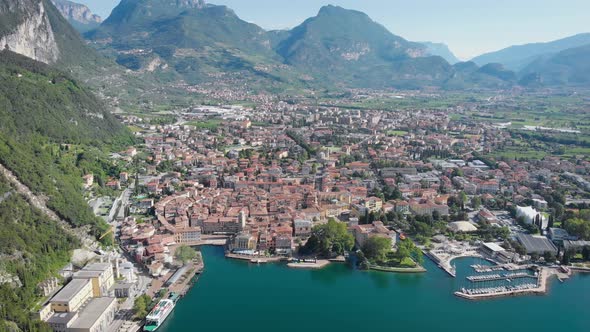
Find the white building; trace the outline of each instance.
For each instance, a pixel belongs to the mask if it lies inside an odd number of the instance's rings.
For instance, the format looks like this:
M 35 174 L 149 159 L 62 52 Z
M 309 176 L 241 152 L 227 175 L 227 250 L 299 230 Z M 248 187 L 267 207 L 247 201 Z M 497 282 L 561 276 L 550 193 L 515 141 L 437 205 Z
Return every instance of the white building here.
M 535 222 L 538 218 L 541 223 L 540 227 L 544 229 L 548 227 L 548 219 L 541 213 L 537 211 L 537 210 L 530 206 L 526 207 L 517 206 L 517 210 L 516 214 L 517 218 L 522 217 L 527 224 L 531 224 Z

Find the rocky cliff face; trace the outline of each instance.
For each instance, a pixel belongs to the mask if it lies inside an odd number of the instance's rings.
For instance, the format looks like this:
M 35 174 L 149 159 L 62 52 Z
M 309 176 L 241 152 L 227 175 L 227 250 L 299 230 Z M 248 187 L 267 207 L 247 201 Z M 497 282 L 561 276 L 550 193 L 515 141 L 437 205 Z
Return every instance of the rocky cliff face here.
M 44 63 L 55 63 L 58 59 L 60 53 L 52 27 L 48 17 L 46 14 L 46 9 L 43 1 L 27 0 L 7 0 L 8 4 L 7 6 L 0 7 L 0 15 L 7 16 L 18 12 L 20 15 L 14 25 L 9 27 L 0 34 L 0 48 L 4 49 L 8 48 L 12 51 Z
M 88 7 L 84 5 L 65 0 L 52 0 L 53 3 L 60 12 L 68 21 L 72 21 L 77 22 L 81 24 L 89 24 L 93 25 L 100 24 L 102 21 L 101 17 L 92 13 Z

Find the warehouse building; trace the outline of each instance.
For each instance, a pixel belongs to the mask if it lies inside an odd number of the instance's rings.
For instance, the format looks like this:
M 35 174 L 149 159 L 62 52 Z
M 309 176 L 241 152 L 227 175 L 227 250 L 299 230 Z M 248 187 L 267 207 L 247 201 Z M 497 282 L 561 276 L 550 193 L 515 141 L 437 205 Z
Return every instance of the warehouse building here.
M 517 237 L 518 241 L 523 245 L 526 250 L 527 254 L 537 254 L 542 255 L 547 252 L 552 252 L 553 254 L 557 254 L 557 247 L 547 238 L 543 236 L 537 235 L 522 234 L 518 234 Z

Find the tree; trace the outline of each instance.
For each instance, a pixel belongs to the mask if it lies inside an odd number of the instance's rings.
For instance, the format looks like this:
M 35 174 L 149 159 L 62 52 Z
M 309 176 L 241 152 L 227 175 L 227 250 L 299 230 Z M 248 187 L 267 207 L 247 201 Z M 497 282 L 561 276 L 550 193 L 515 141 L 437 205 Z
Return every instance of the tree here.
M 564 251 L 562 263 L 566 265 L 570 264 L 571 259 L 574 257 L 575 253 L 575 251 L 571 249 Z
M 554 252 L 550 251 L 546 251 L 543 256 L 546 263 L 552 263 L 556 261 L 556 256 Z
M 458 177 L 456 176 L 462 177 L 463 175 L 463 171 L 461 169 L 457 168 L 455 168 L 452 173 L 451 177 Z
M 371 261 L 377 262 L 386 260 L 386 256 L 391 250 L 392 246 L 392 242 L 391 238 L 387 237 L 379 236 L 371 236 L 366 242 L 363 246 L 362 250 L 365 255 L 365 257 Z
M 395 257 L 401 262 L 405 259 L 410 258 L 420 265 L 423 264 L 423 257 L 422 252 L 410 239 L 400 240 L 397 245 L 398 246 Z
M 175 257 L 184 264 L 185 264 L 193 260 L 197 255 L 196 251 L 192 248 L 183 244 L 176 249 L 175 253 Z
M 468 198 L 465 192 L 461 192 L 459 195 L 459 201 L 461 205 L 461 210 L 465 210 L 465 205 L 468 199 Z
M 575 235 L 585 240 L 590 240 L 590 221 L 585 220 L 580 218 L 573 218 L 568 220 L 564 223 L 564 227 L 569 234 Z
M 136 317 L 141 319 L 148 315 L 148 307 L 149 306 L 151 302 L 151 298 L 147 295 L 143 294 L 136 298 L 133 307 L 133 311 Z
M 475 210 L 479 209 L 480 205 L 481 207 L 482 202 L 481 198 L 478 196 L 477 196 L 473 198 L 471 202 L 472 205 Z
M 339 222 L 332 218 L 326 224 L 315 226 L 312 231 L 312 235 L 306 244 L 302 249 L 302 253 L 306 255 L 317 254 L 326 257 L 331 257 L 335 255 L 342 255 L 344 252 L 352 249 L 354 245 L 354 239 L 347 229 L 346 224 Z

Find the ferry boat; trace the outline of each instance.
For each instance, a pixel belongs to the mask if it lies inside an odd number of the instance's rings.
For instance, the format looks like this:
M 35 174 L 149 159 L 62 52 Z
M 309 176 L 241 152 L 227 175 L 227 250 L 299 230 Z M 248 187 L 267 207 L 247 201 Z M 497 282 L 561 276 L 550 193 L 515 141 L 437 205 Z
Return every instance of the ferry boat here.
M 146 318 L 146 323 L 142 331 L 156 331 L 163 323 L 169 315 L 173 310 L 179 295 L 171 292 L 169 298 L 160 300 L 156 306 L 151 311 Z

